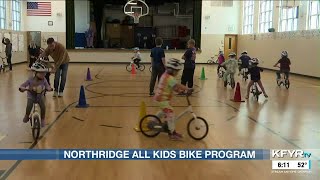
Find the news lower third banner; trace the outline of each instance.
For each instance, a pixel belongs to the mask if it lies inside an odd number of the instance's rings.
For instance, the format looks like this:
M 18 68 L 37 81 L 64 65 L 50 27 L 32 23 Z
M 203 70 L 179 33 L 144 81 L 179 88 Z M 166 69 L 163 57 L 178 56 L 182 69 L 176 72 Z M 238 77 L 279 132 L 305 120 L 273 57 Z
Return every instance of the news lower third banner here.
M 270 160 L 270 150 L 258 149 L 178 149 L 163 149 L 159 150 L 147 149 L 47 149 L 43 150 L 17 149 L 0 149 L 0 160 Z

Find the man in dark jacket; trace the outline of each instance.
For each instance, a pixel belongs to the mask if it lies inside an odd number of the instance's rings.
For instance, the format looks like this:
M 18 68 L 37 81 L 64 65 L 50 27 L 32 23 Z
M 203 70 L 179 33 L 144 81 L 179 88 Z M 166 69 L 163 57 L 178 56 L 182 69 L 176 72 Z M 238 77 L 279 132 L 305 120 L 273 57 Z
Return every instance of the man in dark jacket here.
M 10 71 L 12 71 L 12 65 L 11 61 L 12 55 L 12 44 L 8 38 L 3 38 L 2 42 L 5 46 L 6 45 L 5 51 L 7 59 L 7 62 L 9 66 Z

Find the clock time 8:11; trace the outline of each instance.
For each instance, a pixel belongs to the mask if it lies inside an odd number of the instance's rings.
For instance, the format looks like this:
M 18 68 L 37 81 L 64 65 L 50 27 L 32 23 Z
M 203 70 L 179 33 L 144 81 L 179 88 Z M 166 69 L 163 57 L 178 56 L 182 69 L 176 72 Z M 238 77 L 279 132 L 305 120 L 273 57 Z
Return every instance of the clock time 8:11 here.
M 279 162 L 278 165 L 279 168 L 289 168 L 290 164 L 289 162 Z

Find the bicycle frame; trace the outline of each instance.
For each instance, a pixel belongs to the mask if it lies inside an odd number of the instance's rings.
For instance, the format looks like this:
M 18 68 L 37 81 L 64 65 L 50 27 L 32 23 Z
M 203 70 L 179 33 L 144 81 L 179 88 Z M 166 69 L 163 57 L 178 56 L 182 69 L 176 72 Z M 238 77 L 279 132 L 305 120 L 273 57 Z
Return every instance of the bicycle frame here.
M 40 119 L 41 119 L 41 115 L 39 109 L 40 108 L 38 103 L 37 102 L 33 104 L 33 113 L 31 115 L 31 119 L 33 123 L 35 117 L 38 116 L 39 118 Z

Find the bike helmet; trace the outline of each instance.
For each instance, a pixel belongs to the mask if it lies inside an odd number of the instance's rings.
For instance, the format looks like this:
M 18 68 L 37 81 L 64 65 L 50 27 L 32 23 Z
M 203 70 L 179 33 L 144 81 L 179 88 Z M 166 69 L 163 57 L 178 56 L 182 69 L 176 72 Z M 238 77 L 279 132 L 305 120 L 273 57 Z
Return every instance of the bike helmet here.
M 253 64 L 259 64 L 259 59 L 258 58 L 254 58 L 249 61 Z
M 43 64 L 38 62 L 37 62 L 32 65 L 31 70 L 34 70 L 36 72 L 48 72 L 49 71 L 47 67 Z
M 168 60 L 166 64 L 166 67 L 169 68 L 176 70 L 181 70 L 182 68 L 182 62 L 181 64 L 180 60 L 173 58 L 172 58 Z
M 287 51 L 282 51 L 281 56 L 283 57 L 287 57 L 288 55 Z
M 229 57 L 234 56 L 236 56 L 236 53 L 232 52 L 230 54 L 229 52 Z
M 241 54 L 241 55 L 248 54 L 247 51 L 243 51 Z

